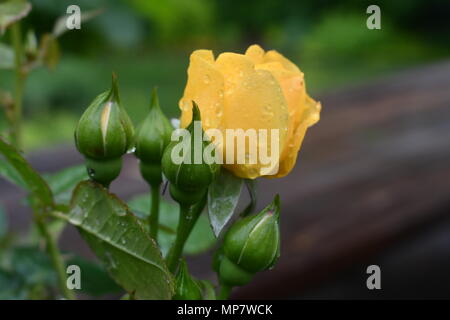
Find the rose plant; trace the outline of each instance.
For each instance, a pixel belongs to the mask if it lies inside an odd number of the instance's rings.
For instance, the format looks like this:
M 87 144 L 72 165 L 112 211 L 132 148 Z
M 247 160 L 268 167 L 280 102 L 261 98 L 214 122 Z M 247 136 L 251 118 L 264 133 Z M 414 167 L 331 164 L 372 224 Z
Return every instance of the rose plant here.
M 278 194 L 261 212 L 255 212 L 256 197 L 255 180 L 261 177 L 284 177 L 293 169 L 306 129 L 318 121 L 321 107 L 306 92 L 304 75 L 296 65 L 275 51 L 266 51 L 254 44 L 244 54 L 222 53 L 215 59 L 211 50 L 197 50 L 191 54 L 186 87 L 179 104 L 181 111 L 181 128 L 174 128 L 163 112 L 155 89 L 152 94 L 147 116 L 135 130 L 121 101 L 117 78 L 114 74 L 111 88 L 97 96 L 81 117 L 75 129 L 75 146 L 85 159 L 85 169 L 78 166 L 45 177 L 36 172 L 18 151 L 16 133 L 8 140 L 0 138 L 0 174 L 29 192 L 28 203 L 33 210 L 33 221 L 47 252 L 43 259 L 53 269 L 39 297 L 76 299 L 76 291 L 69 289 L 66 267 L 70 263 L 81 266 L 82 271 L 95 269 L 97 273 L 89 279 L 94 283 L 102 277 L 110 288 L 100 293 L 126 291 L 125 299 L 227 299 L 233 287 L 247 285 L 256 273 L 273 268 L 280 254 L 280 198 Z M 239 163 L 236 157 L 218 162 L 210 159 L 223 159 L 231 147 L 226 141 L 220 142 L 207 134 L 211 128 L 226 135 L 229 129 L 277 130 L 279 137 L 264 146 L 270 151 L 279 150 L 276 156 L 277 171 L 271 175 L 261 174 L 262 162 Z M 142 176 L 150 188 L 150 195 L 139 196 L 127 203 L 109 191 L 109 186 L 118 176 L 122 167 L 122 157 L 127 153 L 134 153 Z M 74 225 L 102 264 L 98 265 L 78 259 L 67 260 L 58 249 L 57 241 L 62 229 L 68 224 Z M 217 284 L 193 277 L 183 256 L 202 252 L 213 247 L 215 252 L 211 267 L 217 274 Z M 252 202 L 241 212 L 235 212 L 244 184 L 247 188 Z M 213 156 L 208 159 L 201 157 L 195 161 L 174 161 L 174 154 L 179 154 L 182 160 L 194 158 L 197 150 Z M 162 197 L 162 186 L 167 185 L 172 202 Z M 45 291 L 56 285 L 60 290 Z M 0 265 L 0 280 L 3 271 Z

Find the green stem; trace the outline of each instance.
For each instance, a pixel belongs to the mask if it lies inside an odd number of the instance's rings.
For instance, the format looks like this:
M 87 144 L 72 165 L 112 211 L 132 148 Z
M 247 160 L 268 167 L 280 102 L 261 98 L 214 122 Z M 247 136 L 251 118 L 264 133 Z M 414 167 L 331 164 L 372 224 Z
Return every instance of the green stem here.
M 221 284 L 221 286 L 220 291 L 218 296 L 218 300 L 227 300 L 231 292 L 232 288 L 231 286 L 225 284 Z
M 180 204 L 180 214 L 176 237 L 175 241 L 170 250 L 167 256 L 166 262 L 169 269 L 172 273 L 175 273 L 178 267 L 185 243 L 189 236 L 202 211 L 206 204 L 207 197 L 205 195 L 202 200 L 196 204 L 192 205 L 192 206 Z
M 56 241 L 52 236 L 47 227 L 44 221 L 39 217 L 35 219 L 38 228 L 41 234 L 44 238 L 46 242 L 46 247 L 51 259 L 53 265 L 57 274 L 58 282 L 61 291 L 64 297 L 68 300 L 75 300 L 75 295 L 72 291 L 68 289 L 67 284 L 67 277 L 64 262 L 58 249 Z
M 155 184 L 151 185 L 151 204 L 149 220 L 150 234 L 151 237 L 157 242 L 158 233 L 159 225 L 159 217 L 160 195 L 160 184 Z
M 173 273 L 175 273 L 179 263 L 180 258 L 184 248 L 184 245 L 192 229 L 195 222 L 192 215 L 192 210 L 190 210 L 190 206 L 180 204 L 179 222 L 178 224 L 176 237 L 175 241 L 170 250 L 167 256 L 167 263 L 169 270 Z
M 12 45 L 14 49 L 15 57 L 15 81 L 13 113 L 12 119 L 11 138 L 12 143 L 17 147 L 20 148 L 21 140 L 22 105 L 23 94 L 26 75 L 23 71 L 22 67 L 23 63 L 23 58 L 24 54 L 23 45 L 21 34 L 21 29 L 20 22 L 15 22 L 11 27 L 11 37 Z

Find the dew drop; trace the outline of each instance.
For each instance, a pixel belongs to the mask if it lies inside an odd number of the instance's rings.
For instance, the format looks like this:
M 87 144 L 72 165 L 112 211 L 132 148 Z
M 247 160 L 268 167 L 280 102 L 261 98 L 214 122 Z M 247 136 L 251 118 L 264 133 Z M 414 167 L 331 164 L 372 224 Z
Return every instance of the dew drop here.
M 84 219 L 86 215 L 83 209 L 79 206 L 74 206 L 76 207 L 72 208 L 71 213 L 69 219 L 70 222 L 75 225 L 81 225 L 81 224 Z
M 183 101 L 181 105 L 181 110 L 183 111 L 187 111 L 189 108 L 189 103 L 187 101 Z
M 94 178 L 95 176 L 95 170 L 92 168 L 87 168 L 88 175 L 90 178 Z

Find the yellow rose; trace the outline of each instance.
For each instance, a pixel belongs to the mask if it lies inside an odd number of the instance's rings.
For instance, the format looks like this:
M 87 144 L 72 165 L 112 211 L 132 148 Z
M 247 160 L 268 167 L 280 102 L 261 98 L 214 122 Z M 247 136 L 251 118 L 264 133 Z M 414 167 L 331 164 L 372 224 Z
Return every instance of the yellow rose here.
M 279 129 L 279 146 L 278 173 L 267 177 L 281 177 L 287 175 L 292 169 L 295 164 L 299 150 L 307 128 L 317 122 L 320 117 L 321 104 L 308 96 L 305 88 L 304 75 L 297 66 L 280 54 L 273 50 L 266 52 L 258 45 L 252 45 L 247 50 L 245 54 L 221 53 L 215 61 L 212 51 L 208 50 L 195 50 L 190 57 L 190 64 L 188 70 L 188 79 L 184 94 L 179 103 L 181 111 L 181 126 L 186 127 L 192 120 L 192 100 L 197 103 L 201 112 L 203 130 L 218 129 L 223 132 L 227 129 L 267 129 Z M 253 179 L 261 176 L 261 168 L 265 166 L 259 160 L 254 164 L 236 164 L 224 164 L 225 167 L 239 177 Z M 269 154 L 273 148 L 269 139 L 267 146 Z M 225 154 L 226 144 L 222 153 Z

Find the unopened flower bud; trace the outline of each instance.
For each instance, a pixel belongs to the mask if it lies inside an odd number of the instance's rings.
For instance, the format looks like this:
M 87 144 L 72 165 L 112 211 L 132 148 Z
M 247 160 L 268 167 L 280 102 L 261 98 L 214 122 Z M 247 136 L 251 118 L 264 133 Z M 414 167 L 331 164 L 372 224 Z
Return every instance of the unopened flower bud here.
M 172 141 L 165 150 L 162 161 L 162 168 L 164 174 L 170 182 L 170 191 L 173 198 L 180 203 L 189 204 L 193 204 L 198 202 L 202 199 L 206 192 L 208 187 L 216 177 L 220 169 L 220 165 L 213 161 L 205 161 L 204 154 L 204 149 L 215 146 L 210 146 L 211 141 L 203 141 L 204 133 L 201 127 L 200 116 L 200 112 L 197 105 L 193 101 L 193 119 L 190 125 L 186 129 L 188 134 L 181 137 L 183 141 Z M 181 158 L 180 162 L 175 161 L 174 157 Z
M 183 260 L 180 265 L 178 272 L 176 276 L 176 290 L 175 294 L 173 298 L 175 300 L 202 300 L 202 291 L 198 283 L 193 279 L 189 273 L 186 262 Z
M 248 284 L 254 276 L 254 273 L 251 273 L 243 269 L 239 266 L 231 261 L 225 256 L 224 256 L 220 263 L 220 267 L 218 272 L 219 274 L 220 282 L 229 286 L 242 286 Z
M 156 88 L 153 88 L 150 111 L 142 123 L 137 130 L 135 139 L 136 145 L 135 155 L 140 159 L 140 165 L 141 173 L 144 178 L 149 184 L 158 185 L 162 182 L 162 175 L 161 162 L 164 150 L 170 142 L 171 136 L 173 129 L 169 121 L 160 108 Z
M 269 269 L 273 266 L 279 256 L 280 245 L 279 222 L 280 205 L 278 194 L 272 203 L 259 213 L 255 215 L 245 217 L 233 224 L 227 232 L 224 238 L 223 247 L 224 256 L 220 263 L 220 267 L 219 274 L 222 282 L 232 285 L 243 285 L 246 281 L 250 281 L 252 275 L 257 272 Z
M 120 172 L 121 166 L 121 156 L 133 147 L 133 125 L 125 110 L 121 107 L 116 76 L 113 74 L 111 89 L 97 96 L 81 117 L 75 131 L 75 141 L 78 151 L 84 155 L 87 161 L 88 173 L 91 178 L 96 181 L 108 186 L 111 181 L 115 179 Z

